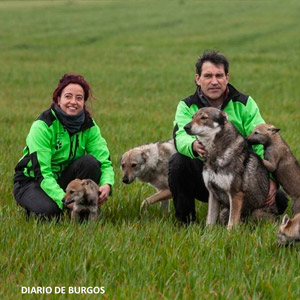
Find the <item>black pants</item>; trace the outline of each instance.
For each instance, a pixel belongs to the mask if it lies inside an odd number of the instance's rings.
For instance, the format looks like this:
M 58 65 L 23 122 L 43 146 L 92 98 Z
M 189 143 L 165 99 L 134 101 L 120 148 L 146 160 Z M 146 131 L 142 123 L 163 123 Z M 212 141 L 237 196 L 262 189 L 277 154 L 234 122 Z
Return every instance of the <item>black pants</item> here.
M 62 213 L 62 211 L 57 205 L 41 188 L 38 182 L 33 179 L 31 181 L 23 183 L 16 182 L 14 185 L 13 191 L 15 199 L 19 205 L 20 205 L 24 208 L 28 215 L 33 214 L 38 216 L 51 218 L 52 217 L 59 217 Z M 62 174 L 62 175 L 57 181 L 61 188 L 65 190 L 69 182 L 76 178 L 83 179 L 91 179 L 98 183 L 100 180 L 101 173 L 100 170 L 100 162 L 90 155 L 86 155 L 79 158 L 67 167 Z
M 203 162 L 198 159 L 192 159 L 176 152 L 171 158 L 169 164 L 169 185 L 173 198 L 175 210 L 175 217 L 180 221 L 184 223 L 189 223 L 195 221 L 196 217 L 195 206 L 195 199 L 199 200 L 203 202 L 208 202 L 209 193 L 205 186 L 202 174 L 203 168 Z M 278 207 L 279 214 L 283 213 L 287 207 L 288 203 L 288 199 L 285 193 L 279 189 L 276 196 L 276 203 Z

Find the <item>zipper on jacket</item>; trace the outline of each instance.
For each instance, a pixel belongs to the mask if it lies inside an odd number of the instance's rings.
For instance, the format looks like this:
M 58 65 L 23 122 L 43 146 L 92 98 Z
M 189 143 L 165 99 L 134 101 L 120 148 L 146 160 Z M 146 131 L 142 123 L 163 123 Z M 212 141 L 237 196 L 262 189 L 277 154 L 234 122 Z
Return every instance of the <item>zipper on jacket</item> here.
M 72 138 L 69 134 L 70 138 L 70 150 L 68 160 L 72 160 L 76 157 L 77 149 L 79 145 L 79 138 L 77 134 L 73 135 Z M 73 154 L 73 149 L 74 135 L 75 137 L 75 147 L 74 152 Z
M 73 139 L 68 132 L 70 140 L 70 148 L 68 160 L 70 160 L 72 158 L 73 152 Z
M 74 159 L 76 156 L 77 151 L 79 144 L 79 138 L 77 134 L 76 135 L 75 149 L 73 157 Z

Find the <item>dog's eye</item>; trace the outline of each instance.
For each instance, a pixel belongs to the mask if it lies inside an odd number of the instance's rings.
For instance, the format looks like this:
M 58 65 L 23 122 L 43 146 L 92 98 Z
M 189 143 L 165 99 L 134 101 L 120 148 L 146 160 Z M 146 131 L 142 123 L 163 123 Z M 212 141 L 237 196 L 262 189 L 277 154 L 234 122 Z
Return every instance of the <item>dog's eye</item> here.
M 134 168 L 138 165 L 136 164 L 131 164 L 131 167 Z
M 259 134 L 259 132 L 257 131 L 255 131 L 254 134 Z
M 125 168 L 125 164 L 121 164 L 121 168 L 124 169 Z
M 206 116 L 201 116 L 200 120 L 201 118 L 201 120 L 205 120 L 209 118 Z
M 75 192 L 72 190 L 70 190 L 69 193 L 72 194 Z

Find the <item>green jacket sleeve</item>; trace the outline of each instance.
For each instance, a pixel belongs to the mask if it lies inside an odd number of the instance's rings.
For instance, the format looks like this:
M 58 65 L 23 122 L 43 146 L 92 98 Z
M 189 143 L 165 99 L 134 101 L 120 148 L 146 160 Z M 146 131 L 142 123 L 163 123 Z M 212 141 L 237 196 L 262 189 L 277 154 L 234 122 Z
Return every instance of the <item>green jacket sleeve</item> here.
M 244 121 L 244 125 L 245 135 L 246 137 L 251 134 L 254 128 L 259 124 L 265 123 L 265 122 L 261 115 L 258 107 L 255 101 L 249 96 L 246 107 L 245 112 L 243 117 Z M 262 145 L 257 145 L 253 147 L 254 150 L 262 159 L 264 155 L 264 149 Z
M 114 173 L 111 160 L 110 159 L 110 154 L 107 145 L 106 141 L 101 135 L 100 129 L 94 121 L 95 126 L 94 126 L 89 129 L 87 145 L 86 144 L 86 149 L 87 153 L 93 155 L 101 164 L 101 174 L 100 185 L 109 184 L 113 187 L 114 181 Z
M 177 107 L 174 123 L 174 133 L 175 145 L 176 147 L 178 152 L 191 158 L 195 158 L 196 157 L 193 151 L 192 146 L 193 142 L 197 139 L 193 136 L 188 135 L 184 129 L 184 126 L 191 121 L 193 116 L 194 112 L 192 112 L 190 108 L 186 105 L 184 101 L 180 101 Z
M 63 204 L 62 200 L 65 194 L 65 192 L 59 186 L 51 169 L 51 159 L 52 155 L 51 150 L 51 141 L 52 137 L 51 132 L 48 127 L 44 122 L 40 121 L 35 121 L 32 126 L 26 140 L 30 155 L 35 178 L 40 185 L 43 191 L 57 204 L 60 209 L 63 209 Z

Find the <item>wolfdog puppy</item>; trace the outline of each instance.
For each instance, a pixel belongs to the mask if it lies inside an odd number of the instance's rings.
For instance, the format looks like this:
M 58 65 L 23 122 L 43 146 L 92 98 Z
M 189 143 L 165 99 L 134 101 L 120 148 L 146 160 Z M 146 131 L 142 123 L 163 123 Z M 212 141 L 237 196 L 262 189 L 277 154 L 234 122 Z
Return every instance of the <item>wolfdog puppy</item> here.
M 279 129 L 270 124 L 260 124 L 254 128 L 253 132 L 248 136 L 247 141 L 251 144 L 260 144 L 264 145 L 265 153 L 265 158 L 263 162 L 268 171 L 273 173 L 278 182 L 291 197 L 293 201 L 292 210 L 294 214 L 300 213 L 300 165 L 286 143 L 279 134 Z
M 148 183 L 155 188 L 157 192 L 143 201 L 140 208 L 142 210 L 155 203 L 161 200 L 162 209 L 168 211 L 169 211 L 169 201 L 172 197 L 168 184 L 168 166 L 170 157 L 176 152 L 173 140 L 171 140 L 164 142 L 159 142 L 142 145 L 129 150 L 122 155 L 120 165 L 123 176 L 122 181 L 126 184 L 132 183 L 136 178 L 142 182 Z
M 199 142 L 203 144 L 207 152 L 204 162 L 203 177 L 207 188 L 209 192 L 208 211 L 206 224 L 211 225 L 215 224 L 219 216 L 220 204 L 229 208 L 229 219 L 227 227 L 229 230 L 238 223 L 241 217 L 245 217 L 252 213 L 258 216 L 264 216 L 264 212 L 261 209 L 264 205 L 269 189 L 269 180 L 268 173 L 261 160 L 257 155 L 250 150 L 245 140 L 232 123 L 228 121 L 226 113 L 211 107 L 206 107 L 198 110 L 193 117 L 192 121 L 185 126 L 186 132 L 191 135 L 196 135 Z M 278 210 L 275 203 L 272 208 L 275 212 Z
M 99 187 L 93 180 L 89 179 L 85 179 L 81 180 L 79 179 L 75 179 L 69 183 L 67 187 L 65 196 L 63 200 L 66 205 L 71 203 L 75 203 L 71 212 L 71 219 L 73 221 L 86 219 L 97 220 L 99 211 L 98 203 Z
M 300 213 L 297 213 L 294 218 L 290 219 L 288 215 L 286 214 L 283 218 L 282 223 L 279 228 L 278 233 L 278 238 L 277 240 L 280 245 L 284 245 L 295 242 L 299 242 L 300 240 Z

